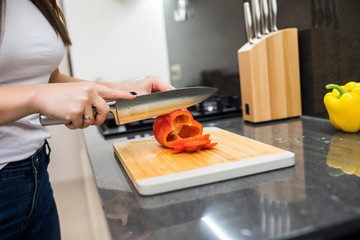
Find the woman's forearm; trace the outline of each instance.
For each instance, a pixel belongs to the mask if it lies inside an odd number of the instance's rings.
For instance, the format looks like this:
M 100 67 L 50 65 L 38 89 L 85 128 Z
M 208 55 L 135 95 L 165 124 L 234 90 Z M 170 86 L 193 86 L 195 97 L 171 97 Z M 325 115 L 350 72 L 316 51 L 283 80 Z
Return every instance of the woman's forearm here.
M 40 83 L 36 85 L 26 85 L 14 86 L 0 87 L 0 126 L 17 120 L 28 115 L 38 112 L 39 105 L 36 102 L 38 90 L 42 87 Z
M 114 89 L 120 89 L 124 91 L 134 92 L 138 95 L 148 94 L 154 92 L 165 91 L 174 89 L 174 87 L 161 81 L 156 77 L 152 76 L 149 76 L 149 77 L 141 79 L 131 82 L 120 83 L 108 82 L 98 82 L 98 84 Z
M 38 101 L 46 101 L 45 99 L 39 100 L 47 91 L 45 89 L 48 84 L 36 84 L 32 85 L 22 85 L 14 86 L 0 87 L 0 112 L 3 114 L 0 114 L 0 126 L 13 122 L 19 119 L 34 113 L 40 113 L 42 104 Z M 49 81 L 51 83 L 81 82 L 82 80 L 70 77 L 60 73 L 59 69 L 56 69 L 51 75 Z
M 155 76 L 150 76 L 145 78 L 130 82 L 118 83 L 120 82 L 101 82 L 89 81 L 83 80 L 65 75 L 60 72 L 57 68 L 51 75 L 49 83 L 58 83 L 81 82 L 90 82 L 98 84 L 109 88 L 118 90 L 131 92 L 135 92 L 139 95 L 146 94 L 154 92 L 163 91 L 174 89 L 174 87 L 161 81 Z
M 61 83 L 78 82 L 83 82 L 86 80 L 83 80 L 66 75 L 61 73 L 58 68 L 56 70 L 52 72 L 49 79 L 49 83 Z

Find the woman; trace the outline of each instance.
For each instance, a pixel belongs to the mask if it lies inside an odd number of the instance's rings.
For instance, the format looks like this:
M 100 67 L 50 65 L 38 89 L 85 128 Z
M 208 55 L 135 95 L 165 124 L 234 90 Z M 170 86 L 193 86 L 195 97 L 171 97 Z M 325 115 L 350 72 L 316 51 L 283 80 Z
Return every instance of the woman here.
M 65 48 L 71 44 L 66 28 L 63 14 L 56 4 L 56 0 L 0 0 L 0 131 L 0 239 L 60 239 L 59 221 L 51 187 L 48 178 L 47 167 L 49 160 L 50 149 L 46 141 L 50 136 L 49 129 L 40 125 L 38 118 L 39 113 L 54 119 L 71 120 L 66 126 L 71 129 L 84 128 L 94 124 L 102 124 L 110 110 L 105 99 L 134 98 L 136 94 L 142 94 L 173 89 L 173 87 L 161 82 L 157 78 L 153 77 L 129 83 L 98 83 L 77 79 L 61 74 L 57 68 L 64 55 Z M 95 117 L 91 111 L 94 106 L 97 113 Z

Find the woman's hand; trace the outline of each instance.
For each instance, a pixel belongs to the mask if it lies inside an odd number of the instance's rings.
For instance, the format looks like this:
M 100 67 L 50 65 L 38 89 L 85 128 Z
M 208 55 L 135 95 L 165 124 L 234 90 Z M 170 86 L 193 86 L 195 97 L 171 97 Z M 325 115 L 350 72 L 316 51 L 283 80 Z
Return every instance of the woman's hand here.
M 41 113 L 51 118 L 69 120 L 73 123 L 65 125 L 71 129 L 84 128 L 94 124 L 101 124 L 105 119 L 110 110 L 104 99 L 131 99 L 137 97 L 134 95 L 140 95 L 175 89 L 174 87 L 161 81 L 156 77 L 148 77 L 146 78 L 126 83 L 99 83 L 95 82 L 81 81 L 74 83 L 62 83 L 52 89 L 57 92 L 50 95 L 55 97 L 51 101 L 55 104 L 62 100 L 68 102 L 61 105 L 64 109 L 61 113 L 58 111 L 50 113 L 50 108 L 42 108 L 46 111 Z M 94 107 L 97 113 L 95 119 L 85 120 L 83 116 L 92 116 L 92 108 Z M 51 103 L 48 107 L 52 107 Z
M 67 127 L 74 129 L 79 127 L 84 128 L 93 124 L 101 124 L 105 119 L 110 109 L 104 99 L 114 99 L 125 98 L 129 99 L 134 98 L 138 95 L 148 94 L 154 92 L 164 91 L 174 89 L 174 87 L 161 81 L 156 77 L 150 77 L 126 83 L 100 82 L 90 82 L 68 76 L 61 73 L 57 68 L 52 74 L 50 78 L 50 83 L 61 83 L 61 87 L 68 88 L 65 84 L 68 84 L 75 81 L 78 84 L 86 84 L 86 89 L 81 85 L 77 85 L 74 83 L 69 87 L 76 86 L 80 88 L 78 90 L 72 89 L 71 90 L 75 96 L 78 91 L 85 90 L 83 97 L 79 95 L 76 101 L 67 106 L 73 108 L 67 114 L 60 116 L 60 119 L 64 119 L 64 115 L 66 120 L 71 120 L 73 124 L 67 124 Z M 84 120 L 83 116 L 91 116 L 92 112 L 92 107 L 95 107 L 97 114 L 95 120 Z M 57 113 L 52 117 L 43 113 L 41 113 L 51 118 L 59 117 Z M 68 95 L 63 96 L 59 95 L 58 97 L 60 98 L 68 96 Z M 77 106 L 75 102 L 79 102 Z M 93 102 L 92 106 L 89 102 Z M 87 102 L 85 104 L 80 102 Z M 82 106 L 86 105 L 86 107 Z
M 174 89 L 174 87 L 161 81 L 156 77 L 152 76 L 142 79 L 130 82 L 122 83 L 114 83 L 110 82 L 104 83 L 100 83 L 111 88 L 125 91 L 134 92 L 138 95 L 142 95 L 151 93 L 156 92 L 165 91 Z
M 83 82 L 65 83 L 57 83 L 41 85 L 39 88 L 38 96 L 35 103 L 38 108 L 38 112 L 50 118 L 55 119 L 68 120 L 72 122 L 66 125 L 69 129 L 84 128 L 90 126 L 88 125 L 100 124 L 105 120 L 108 113 L 109 113 L 110 109 L 105 99 L 131 99 L 136 97 L 129 92 L 108 88 L 110 87 L 103 86 L 94 82 L 82 81 Z M 96 111 L 96 116 L 93 115 L 93 107 Z M 86 115 L 88 119 L 83 119 Z

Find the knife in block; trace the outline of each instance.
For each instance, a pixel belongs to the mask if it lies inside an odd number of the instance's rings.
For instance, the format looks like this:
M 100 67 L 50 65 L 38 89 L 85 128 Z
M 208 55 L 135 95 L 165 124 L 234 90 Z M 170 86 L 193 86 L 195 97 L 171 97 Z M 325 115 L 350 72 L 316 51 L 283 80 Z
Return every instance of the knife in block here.
M 293 28 L 277 31 L 276 22 L 276 2 L 272 4 L 272 33 L 253 40 L 248 37 L 248 42 L 238 50 L 238 57 L 243 113 L 243 119 L 247 121 L 256 123 L 299 116 L 301 115 L 301 103 L 300 84 L 299 63 L 297 33 L 297 29 Z M 249 22 L 245 13 L 245 21 L 247 26 L 251 31 L 251 23 L 248 27 Z M 246 12 L 245 8 L 247 8 L 244 3 L 244 12 Z
M 252 122 L 259 122 L 271 120 L 270 89 L 268 75 L 267 45 L 260 33 L 259 25 L 260 17 L 259 5 L 257 0 L 252 0 L 254 25 L 254 35 L 253 35 L 252 30 L 253 26 L 249 3 L 247 2 L 244 3 L 244 11 L 246 30 L 247 30 L 248 42 L 238 50 L 238 59 L 240 75 L 241 94 L 243 114 L 244 120 Z M 256 35 L 254 39 L 251 37 Z

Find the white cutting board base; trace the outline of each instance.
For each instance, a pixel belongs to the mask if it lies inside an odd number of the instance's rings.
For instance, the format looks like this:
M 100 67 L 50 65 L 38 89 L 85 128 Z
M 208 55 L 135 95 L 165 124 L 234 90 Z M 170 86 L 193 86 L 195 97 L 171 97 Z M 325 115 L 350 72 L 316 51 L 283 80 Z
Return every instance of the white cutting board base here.
M 142 195 L 151 195 L 206 184 L 225 180 L 254 174 L 273 170 L 295 165 L 295 154 L 224 130 L 219 128 L 204 128 L 204 133 L 210 133 L 210 138 L 219 144 L 213 149 L 198 151 L 194 153 L 188 153 L 172 154 L 170 149 L 165 148 L 159 145 L 156 140 L 152 138 L 148 139 L 135 140 L 114 144 L 114 150 L 118 158 L 138 192 Z

